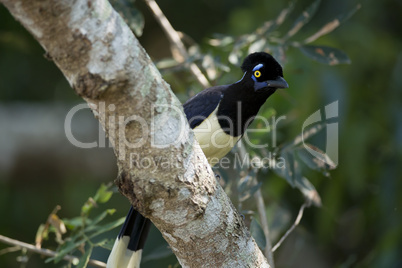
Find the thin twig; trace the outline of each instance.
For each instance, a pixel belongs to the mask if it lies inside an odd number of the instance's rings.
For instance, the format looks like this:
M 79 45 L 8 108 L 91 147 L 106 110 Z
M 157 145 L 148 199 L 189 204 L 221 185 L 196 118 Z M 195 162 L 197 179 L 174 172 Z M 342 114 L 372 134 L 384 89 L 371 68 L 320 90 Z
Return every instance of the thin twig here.
M 277 243 L 272 249 L 272 252 L 275 252 L 283 242 L 291 233 L 300 222 L 303 215 L 304 209 L 310 205 L 310 201 L 308 200 L 306 200 L 302 205 L 300 209 L 297 217 L 294 223 L 293 224 L 281 238 Z
M 261 226 L 263 230 L 266 242 L 266 246 L 264 250 L 264 256 L 266 257 L 269 264 L 271 268 L 275 268 L 273 253 L 272 249 L 271 251 L 272 245 L 269 236 L 270 230 L 269 232 L 269 227 L 266 214 L 266 209 L 264 201 L 262 194 L 261 189 L 258 189 L 254 195 L 255 201 L 256 199 L 257 210 L 259 215 L 260 221 Z M 244 160 L 247 159 L 246 156 L 247 152 L 246 152 L 244 143 L 243 143 L 241 139 L 238 143 L 239 155 L 240 153 L 240 159 Z M 248 168 L 250 163 L 248 162 L 249 163 L 245 163 Z M 255 185 L 258 183 L 256 179 L 255 181 Z
M 269 238 L 269 227 L 267 219 L 265 206 L 264 201 L 262 194 L 261 189 L 258 189 L 254 195 L 256 201 L 257 209 L 260 219 L 260 223 L 264 233 L 264 235 L 266 239 L 266 246 L 264 250 L 264 254 L 266 257 L 271 267 L 272 268 L 274 268 L 274 260 L 273 255 L 272 246 L 271 242 Z
M 188 58 L 188 54 L 186 49 L 181 39 L 179 34 L 172 26 L 158 5 L 154 0 L 144 0 L 144 1 L 152 12 L 155 18 L 160 25 L 164 31 L 171 45 L 172 54 L 176 61 L 180 62 L 184 62 Z M 191 73 L 192 73 L 201 85 L 205 88 L 207 88 L 211 86 L 209 82 L 205 76 L 199 68 L 195 63 L 190 63 L 189 65 Z
M 52 257 L 56 256 L 57 252 L 47 249 L 38 248 L 33 245 L 13 239 L 2 235 L 0 235 L 0 242 L 11 245 L 19 247 L 21 249 L 23 248 L 36 253 L 47 256 Z M 100 261 L 90 259 L 88 264 L 89 264 L 95 267 L 102 267 L 102 268 L 106 267 L 106 264 Z M 64 255 L 63 260 L 69 261 L 74 263 L 79 261 L 79 258 L 71 255 Z

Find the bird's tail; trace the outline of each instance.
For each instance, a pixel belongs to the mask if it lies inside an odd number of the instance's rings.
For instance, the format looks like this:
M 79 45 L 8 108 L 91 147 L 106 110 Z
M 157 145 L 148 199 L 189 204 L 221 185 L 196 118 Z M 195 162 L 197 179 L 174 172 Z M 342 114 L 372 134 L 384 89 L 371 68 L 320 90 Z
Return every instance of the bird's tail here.
M 125 221 L 115 242 L 112 250 L 109 256 L 107 263 L 107 268 L 139 268 L 141 259 L 142 251 L 144 244 L 150 229 L 151 224 L 150 220 L 144 217 L 138 212 L 131 207 Z

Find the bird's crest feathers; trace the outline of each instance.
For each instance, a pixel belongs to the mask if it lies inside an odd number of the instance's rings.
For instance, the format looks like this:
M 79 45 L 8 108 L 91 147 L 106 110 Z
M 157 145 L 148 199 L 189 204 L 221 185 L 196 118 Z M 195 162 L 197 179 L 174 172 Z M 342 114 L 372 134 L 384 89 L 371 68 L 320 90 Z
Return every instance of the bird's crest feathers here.
M 253 70 L 257 65 L 262 64 L 267 74 L 269 73 L 272 78 L 279 76 L 283 77 L 282 67 L 280 65 L 270 54 L 263 52 L 256 52 L 247 56 L 244 60 L 241 66 L 241 68 L 244 73 L 248 71 L 255 71 Z

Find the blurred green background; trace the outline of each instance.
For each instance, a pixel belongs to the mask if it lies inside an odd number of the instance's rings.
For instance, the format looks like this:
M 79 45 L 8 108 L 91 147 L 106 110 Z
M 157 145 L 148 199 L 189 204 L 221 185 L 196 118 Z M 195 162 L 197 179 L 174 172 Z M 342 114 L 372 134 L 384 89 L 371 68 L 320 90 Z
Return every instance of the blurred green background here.
M 275 109 L 277 115 L 288 115 L 279 132 L 278 143 L 289 142 L 300 133 L 304 121 L 309 115 L 335 101 L 339 101 L 339 165 L 328 178 L 317 172 L 306 170 L 305 176 L 313 183 L 322 199 L 322 208 L 307 208 L 300 225 L 274 255 L 278 267 L 402 267 L 402 195 L 398 194 L 402 187 L 402 15 L 402 0 L 322 1 L 314 18 L 299 34 L 301 38 L 309 36 L 337 15 L 347 12 L 360 3 L 362 8 L 335 31 L 317 40 L 313 44 L 335 47 L 344 51 L 351 58 L 351 64 L 330 66 L 315 62 L 294 48 L 289 49 L 283 62 L 284 74 L 291 88 L 270 98 L 264 109 Z M 79 215 L 82 204 L 95 193 L 101 182 L 111 182 L 116 176 L 115 159 L 111 148 L 80 149 L 69 143 L 64 132 L 64 120 L 69 110 L 83 101 L 76 95 L 54 64 L 45 59 L 43 50 L 19 23 L 15 21 L 4 7 L 0 4 L 0 234 L 29 243 L 34 243 L 36 231 L 56 205 L 61 205 L 60 217 L 71 217 Z M 159 0 L 160 6 L 176 30 L 183 32 L 200 45 L 202 53 L 210 52 L 231 68 L 230 72 L 222 72 L 215 83 L 232 83 L 242 78 L 240 70 L 228 62 L 228 52 L 210 46 L 207 41 L 217 33 L 236 36 L 252 32 L 266 21 L 275 18 L 288 3 L 284 1 L 263 1 L 217 0 L 211 1 Z M 286 230 L 296 216 L 303 199 L 299 191 L 290 187 L 287 182 L 272 173 L 265 175 L 262 188 L 274 234 L 277 222 L 287 224 L 279 229 Z M 143 2 L 138 0 L 135 5 L 145 18 L 145 27 L 140 42 L 155 61 L 170 57 L 169 43 Z M 89 142 L 98 140 L 99 126 L 87 108 L 76 114 L 72 122 L 74 135 L 78 140 Z M 187 71 L 162 73 L 182 102 L 188 94 L 203 89 Z M 116 193 L 109 203 L 98 208 L 114 207 L 118 209 L 113 218 L 123 217 L 129 209 L 128 200 Z M 0 254 L 0 267 L 21 267 L 21 252 Z M 157 232 L 153 230 L 144 255 L 155 253 L 155 249 L 166 248 Z M 143 263 L 145 267 L 166 267 L 177 264 L 174 256 Z M 44 259 L 30 253 L 26 267 L 60 267 L 61 264 L 44 264 Z M 296 18 L 312 1 L 297 1 L 293 14 Z M 92 257 L 104 261 L 107 257 L 107 250 L 97 250 Z M 53 241 L 45 241 L 43 247 L 54 246 Z M 283 31 L 291 25 L 284 24 Z M 115 237 L 117 229 L 109 237 Z M 0 244 L 0 250 L 8 247 Z

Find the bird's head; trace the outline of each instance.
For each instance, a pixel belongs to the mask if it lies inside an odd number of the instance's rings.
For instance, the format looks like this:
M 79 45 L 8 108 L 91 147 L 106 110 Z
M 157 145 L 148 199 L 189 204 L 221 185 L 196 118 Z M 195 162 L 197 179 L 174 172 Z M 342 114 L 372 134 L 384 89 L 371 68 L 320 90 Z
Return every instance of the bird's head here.
M 246 57 L 241 67 L 241 68 L 245 74 L 243 79 L 245 79 L 252 83 L 256 92 L 263 91 L 267 89 L 289 88 L 288 84 L 283 77 L 282 67 L 280 65 L 270 54 L 263 52 L 258 52 L 250 54 Z

